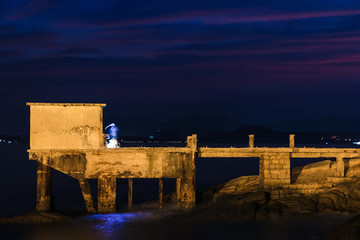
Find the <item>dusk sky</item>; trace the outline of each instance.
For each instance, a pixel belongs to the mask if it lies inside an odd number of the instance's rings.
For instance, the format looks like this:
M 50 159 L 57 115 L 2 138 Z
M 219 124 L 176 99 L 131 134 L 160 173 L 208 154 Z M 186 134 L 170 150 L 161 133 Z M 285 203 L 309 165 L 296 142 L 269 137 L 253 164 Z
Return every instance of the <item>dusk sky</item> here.
M 29 110 L 25 102 L 85 102 L 106 103 L 105 114 L 117 113 L 129 117 L 143 116 L 159 120 L 193 113 L 208 114 L 224 114 L 237 119 L 249 122 L 275 121 L 296 118 L 318 118 L 330 116 L 360 117 L 359 105 L 360 75 L 360 1 L 340 0 L 312 1 L 272 1 L 212 1 L 208 0 L 154 1 L 148 0 L 144 1 L 40 0 L 0 0 L 0 103 L 1 110 L 0 133 L 22 133 L 29 128 Z

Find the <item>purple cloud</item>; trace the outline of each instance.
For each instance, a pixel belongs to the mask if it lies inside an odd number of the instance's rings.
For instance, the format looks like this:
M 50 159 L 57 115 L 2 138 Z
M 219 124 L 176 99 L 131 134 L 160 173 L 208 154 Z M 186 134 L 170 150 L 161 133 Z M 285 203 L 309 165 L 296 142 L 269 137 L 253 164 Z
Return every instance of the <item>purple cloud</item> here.
M 123 19 L 107 21 L 97 22 L 90 21 L 86 22 L 80 20 L 72 23 L 67 21 L 58 23 L 57 27 L 85 28 L 89 27 L 94 28 L 116 28 L 123 27 L 146 26 L 164 24 L 202 23 L 203 24 L 229 24 L 266 22 L 290 21 L 297 20 L 321 18 L 355 16 L 360 15 L 360 9 L 330 10 L 323 11 L 291 12 L 286 13 L 282 12 L 272 13 L 266 12 L 262 12 L 255 14 L 248 14 L 248 9 L 242 10 L 236 10 L 229 9 L 225 10 L 190 11 L 177 12 L 167 15 L 154 16 L 142 18 Z

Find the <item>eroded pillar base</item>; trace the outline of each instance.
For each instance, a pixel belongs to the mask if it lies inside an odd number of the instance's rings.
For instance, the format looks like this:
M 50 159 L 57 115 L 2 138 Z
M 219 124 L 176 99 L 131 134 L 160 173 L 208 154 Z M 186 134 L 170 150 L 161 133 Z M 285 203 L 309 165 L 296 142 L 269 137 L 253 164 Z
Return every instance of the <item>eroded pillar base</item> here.
M 162 208 L 163 206 L 163 180 L 161 177 L 159 180 L 159 208 Z
M 183 178 L 181 179 L 180 188 L 180 206 L 183 208 L 192 208 L 196 206 L 196 196 L 195 182 L 195 178 Z
M 187 136 L 187 147 L 191 149 L 191 153 L 184 154 L 181 164 L 182 164 L 181 168 L 183 169 L 182 176 L 177 179 L 177 193 L 178 205 L 183 208 L 191 208 L 196 206 L 196 195 L 195 172 L 195 164 L 197 144 L 197 135 L 193 134 L 192 136 Z
M 36 207 L 36 211 L 40 211 L 45 212 L 51 211 L 52 205 L 51 189 L 52 181 L 52 172 L 50 167 L 39 162 L 37 164 L 37 190 Z
M 112 176 L 100 176 L 98 179 L 98 212 L 101 213 L 112 213 L 116 212 L 116 177 Z
M 177 178 L 176 181 L 176 194 L 177 206 L 180 207 L 181 205 L 181 194 L 180 190 L 181 182 L 181 178 Z
M 83 196 L 86 205 L 87 211 L 87 212 L 92 213 L 96 213 L 96 210 L 94 202 L 92 196 L 89 184 L 87 179 L 83 178 L 82 178 L 78 180 L 80 181 L 79 182 Z
M 133 180 L 134 179 L 130 178 L 128 180 L 128 209 L 131 210 L 133 206 Z

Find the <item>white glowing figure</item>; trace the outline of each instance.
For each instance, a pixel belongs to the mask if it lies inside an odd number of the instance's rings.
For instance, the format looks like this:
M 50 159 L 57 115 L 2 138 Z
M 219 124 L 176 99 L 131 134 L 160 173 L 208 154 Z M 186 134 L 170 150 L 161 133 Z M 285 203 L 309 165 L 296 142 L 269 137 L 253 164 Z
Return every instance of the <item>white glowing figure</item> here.
M 360 145 L 360 141 L 356 142 L 353 142 L 353 144 L 358 145 Z
M 120 148 L 120 144 L 115 138 L 111 138 L 113 139 L 110 139 L 106 145 L 107 148 Z
M 106 131 L 108 128 L 108 133 L 106 147 L 109 148 L 118 148 L 120 147 L 120 143 L 117 140 L 117 133 L 119 130 L 115 125 L 114 123 L 110 123 L 105 129 Z

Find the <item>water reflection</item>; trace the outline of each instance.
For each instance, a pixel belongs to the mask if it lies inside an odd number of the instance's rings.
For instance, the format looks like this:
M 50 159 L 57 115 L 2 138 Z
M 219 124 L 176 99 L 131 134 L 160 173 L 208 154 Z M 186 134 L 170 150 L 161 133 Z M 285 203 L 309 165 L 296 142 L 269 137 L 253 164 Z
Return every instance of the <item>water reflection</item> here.
M 4 239 L 18 239 L 41 240 L 49 240 L 47 239 L 56 240 L 93 240 L 132 239 L 126 237 L 127 227 L 127 223 L 136 219 L 141 219 L 145 218 L 150 214 L 143 212 L 135 212 L 131 213 L 125 213 L 103 214 L 90 215 L 77 218 L 76 221 L 69 223 L 62 223 L 46 224 L 22 226 L 16 225 L 12 231 L 8 230 L 0 232 L 1 240 L 3 240 L 4 234 L 7 238 Z M 1 224 L 0 229 L 1 231 Z
M 149 215 L 147 214 L 149 213 L 141 212 L 136 212 L 132 213 L 122 213 L 102 214 L 98 214 L 82 217 L 78 219 L 81 220 L 92 222 L 91 227 L 92 228 L 100 232 L 106 236 L 118 235 L 123 229 L 125 225 L 125 223 L 133 219 L 137 218 L 143 218 Z

